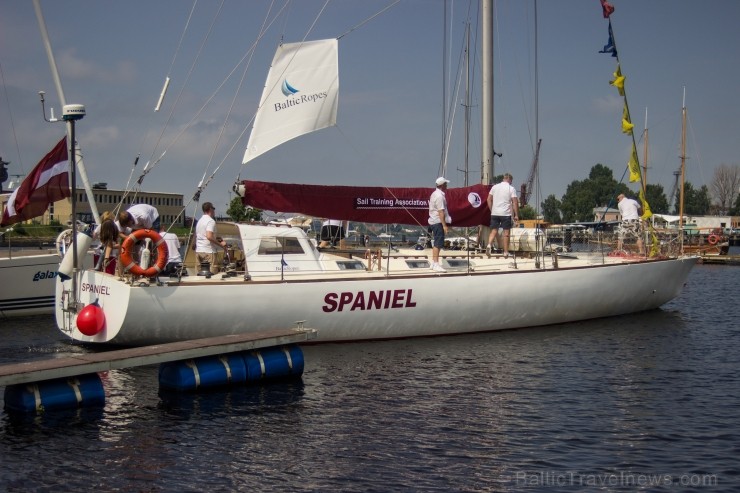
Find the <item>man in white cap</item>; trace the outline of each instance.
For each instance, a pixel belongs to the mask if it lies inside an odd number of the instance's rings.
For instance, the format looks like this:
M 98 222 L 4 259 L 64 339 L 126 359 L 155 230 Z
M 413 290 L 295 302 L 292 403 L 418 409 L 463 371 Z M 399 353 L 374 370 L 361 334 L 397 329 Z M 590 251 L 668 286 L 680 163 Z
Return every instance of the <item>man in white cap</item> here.
M 451 218 L 448 211 L 445 192 L 450 181 L 443 177 L 439 177 L 436 181 L 436 189 L 431 195 L 429 202 L 429 216 L 428 223 L 430 227 L 432 235 L 432 259 L 431 270 L 438 272 L 447 272 L 439 263 L 439 257 L 440 251 L 444 245 L 445 236 L 448 230 L 448 226 L 451 222 Z

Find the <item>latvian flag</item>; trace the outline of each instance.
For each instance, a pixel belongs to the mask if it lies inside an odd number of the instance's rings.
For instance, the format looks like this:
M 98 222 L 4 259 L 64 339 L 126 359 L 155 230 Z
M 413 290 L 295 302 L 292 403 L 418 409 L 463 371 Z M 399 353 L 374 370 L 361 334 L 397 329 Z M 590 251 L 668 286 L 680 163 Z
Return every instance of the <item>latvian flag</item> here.
M 42 216 L 51 203 L 61 200 L 70 196 L 69 180 L 68 176 L 69 166 L 67 140 L 65 136 L 58 143 L 36 166 L 9 198 L 8 202 L 0 222 L 0 226 L 5 226 Z

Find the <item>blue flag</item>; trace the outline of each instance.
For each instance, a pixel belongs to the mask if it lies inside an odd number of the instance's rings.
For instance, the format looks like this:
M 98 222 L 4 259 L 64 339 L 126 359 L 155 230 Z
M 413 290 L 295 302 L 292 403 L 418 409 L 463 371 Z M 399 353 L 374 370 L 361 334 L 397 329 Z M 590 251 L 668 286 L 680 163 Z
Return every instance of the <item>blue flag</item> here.
M 599 51 L 599 53 L 611 53 L 613 57 L 617 57 L 617 52 L 614 40 L 611 23 L 609 23 L 609 29 L 608 27 L 609 35 L 608 41 L 602 50 Z

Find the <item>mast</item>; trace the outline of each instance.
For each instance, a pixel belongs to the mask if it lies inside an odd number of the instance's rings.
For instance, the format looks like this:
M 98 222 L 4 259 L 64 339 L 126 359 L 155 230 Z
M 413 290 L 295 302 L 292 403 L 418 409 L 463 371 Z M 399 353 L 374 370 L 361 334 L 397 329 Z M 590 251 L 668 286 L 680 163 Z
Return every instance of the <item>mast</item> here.
M 51 46 L 46 25 L 40 5 L 39 0 L 33 0 L 34 8 L 38 22 L 43 42 L 61 106 L 66 106 L 66 100 Z M 72 163 L 76 163 L 78 172 L 89 200 L 88 200 L 92 215 L 96 224 L 100 224 L 99 215 L 92 190 L 87 175 L 83 160 L 81 150 L 75 141 L 68 143 L 71 150 L 70 156 L 73 156 Z M 73 230 L 76 231 L 77 218 L 73 215 Z M 72 187 L 72 196 L 73 204 L 76 197 L 76 190 Z
M 492 184 L 494 151 L 493 140 L 493 9 L 492 0 L 481 0 L 482 38 L 481 52 L 482 56 L 482 103 L 481 128 L 482 132 L 481 139 L 481 184 L 488 185 Z
M 683 254 L 683 225 L 684 203 L 685 166 L 686 154 L 686 117 L 685 94 L 685 86 L 683 90 L 682 111 L 682 143 L 680 160 L 681 159 L 680 189 L 679 210 L 679 231 L 681 242 L 681 249 Z
M 470 95 L 470 34 L 471 36 L 470 22 L 466 26 L 466 62 L 465 107 L 464 144 L 464 185 L 466 188 L 469 184 L 469 179 L 468 175 L 469 171 L 469 152 L 470 130 L 470 110 L 471 106 Z
M 447 64 L 447 54 L 448 12 L 448 2 L 443 2 L 443 31 L 442 58 L 442 75 L 443 79 L 442 90 L 442 133 L 443 131 L 441 154 L 440 173 L 441 177 L 446 175 L 447 135 L 447 128 L 448 124 L 446 111 L 447 105 L 447 83 L 448 79 Z

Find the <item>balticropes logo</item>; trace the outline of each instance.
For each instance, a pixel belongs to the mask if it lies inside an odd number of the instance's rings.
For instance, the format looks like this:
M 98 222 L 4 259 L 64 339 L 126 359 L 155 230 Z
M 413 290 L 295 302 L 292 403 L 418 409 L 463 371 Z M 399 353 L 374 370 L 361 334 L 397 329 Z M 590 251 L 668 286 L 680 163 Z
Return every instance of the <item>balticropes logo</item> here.
M 328 91 L 321 92 L 310 94 L 305 94 L 297 95 L 300 91 L 294 87 L 285 79 L 284 79 L 281 86 L 281 92 L 287 99 L 281 102 L 276 102 L 273 107 L 275 112 L 297 106 L 303 103 L 316 103 L 328 97 Z
M 296 88 L 293 87 L 287 80 L 288 79 L 284 79 L 282 85 L 281 90 L 284 96 L 288 97 L 293 95 L 299 92 Z

